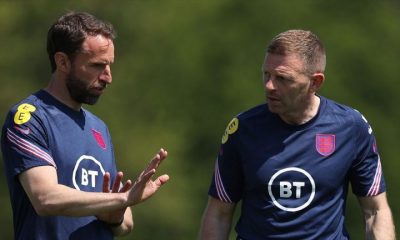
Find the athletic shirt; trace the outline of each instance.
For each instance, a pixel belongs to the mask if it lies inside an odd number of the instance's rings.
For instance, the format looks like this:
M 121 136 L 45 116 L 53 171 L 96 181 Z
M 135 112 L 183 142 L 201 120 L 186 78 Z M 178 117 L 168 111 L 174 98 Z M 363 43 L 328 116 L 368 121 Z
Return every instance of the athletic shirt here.
M 109 132 L 104 122 L 88 111 L 82 108 L 78 111 L 73 110 L 57 100 L 44 90 L 40 90 L 13 107 L 9 112 L 2 130 L 1 144 L 13 213 L 15 239 L 113 239 L 112 231 L 109 226 L 94 216 L 82 217 L 50 216 L 42 217 L 37 215 L 18 179 L 19 174 L 31 168 L 41 166 L 52 166 L 57 170 L 58 183 L 81 191 L 94 192 L 102 192 L 103 174 L 109 171 L 113 180 L 116 175 L 116 168 L 113 149 Z
M 242 201 L 241 214 L 235 229 L 239 239 L 253 240 L 278 239 L 349 239 L 344 223 L 346 200 L 349 182 L 351 183 L 353 193 L 361 197 L 373 196 L 385 191 L 385 184 L 375 138 L 366 119 L 356 110 L 319 96 L 321 100 L 319 110 L 316 116 L 305 124 L 296 126 L 287 124 L 276 114 L 270 112 L 265 103 L 240 114 L 229 123 L 223 136 L 220 150 L 215 166 L 214 174 L 208 195 L 228 203 L 236 203 Z

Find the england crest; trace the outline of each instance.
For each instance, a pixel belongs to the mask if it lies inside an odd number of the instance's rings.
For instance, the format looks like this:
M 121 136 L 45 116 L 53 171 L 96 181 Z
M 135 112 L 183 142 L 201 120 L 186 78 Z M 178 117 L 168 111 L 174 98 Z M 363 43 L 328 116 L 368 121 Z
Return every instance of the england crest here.
M 95 139 L 98 144 L 102 149 L 106 149 L 106 145 L 103 138 L 101 133 L 100 132 L 93 129 L 92 128 L 92 133 Z
M 335 150 L 335 135 L 331 134 L 317 134 L 316 137 L 316 149 L 318 153 L 324 156 L 328 156 L 334 152 Z

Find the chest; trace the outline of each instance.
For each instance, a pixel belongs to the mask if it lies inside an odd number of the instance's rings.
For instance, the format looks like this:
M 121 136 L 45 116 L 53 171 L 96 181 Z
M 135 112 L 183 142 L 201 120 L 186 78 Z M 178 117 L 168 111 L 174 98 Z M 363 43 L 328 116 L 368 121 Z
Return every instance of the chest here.
M 277 191 L 281 195 L 293 197 L 299 196 L 302 192 L 323 191 L 329 191 L 336 189 L 346 181 L 349 170 L 354 159 L 354 140 L 352 139 L 350 129 L 337 126 L 328 125 L 330 126 L 319 126 L 297 131 L 270 131 L 263 129 L 256 131 L 248 131 L 243 133 L 240 143 L 241 147 L 239 148 L 243 166 L 243 171 L 247 187 L 247 191 Z
M 53 158 L 57 166 L 57 171 L 59 182 L 77 189 L 87 191 L 101 191 L 104 173 L 109 172 L 114 175 L 115 169 L 115 165 L 111 142 L 108 132 L 105 126 L 94 121 L 77 121 L 73 119 L 63 118 L 53 120 L 48 128 L 48 140 Z

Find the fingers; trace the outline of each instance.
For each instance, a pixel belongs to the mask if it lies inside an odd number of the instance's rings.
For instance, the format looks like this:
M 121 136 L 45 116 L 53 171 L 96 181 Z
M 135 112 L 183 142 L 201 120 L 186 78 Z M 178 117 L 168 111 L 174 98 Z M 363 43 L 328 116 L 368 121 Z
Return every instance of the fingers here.
M 129 190 L 133 185 L 133 184 L 131 180 L 127 180 L 123 187 L 118 191 L 121 192 L 125 192 Z
M 157 171 L 154 169 L 152 169 L 146 172 L 143 172 L 143 175 L 138 178 L 135 184 L 146 184 L 151 178 L 155 173 Z
M 157 169 L 162 160 L 164 160 L 167 156 L 168 155 L 167 151 L 162 148 L 159 151 L 153 158 L 150 162 L 145 171 L 146 172 L 147 172 L 152 169 Z
M 164 184 L 169 180 L 169 176 L 166 174 L 163 175 L 158 177 L 154 182 L 158 187 L 162 186 Z
M 161 148 L 159 152 L 159 153 L 161 160 L 165 159 L 167 157 L 168 153 L 167 151 L 162 148 Z
M 162 148 L 161 148 L 157 154 L 155 155 L 146 168 L 140 175 L 137 181 L 138 182 L 148 182 L 154 174 L 155 174 L 156 170 L 161 162 L 163 160 L 167 157 L 168 153 L 167 151 Z M 168 181 L 169 177 L 168 175 L 163 175 L 158 178 L 155 182 L 158 186 L 160 186 L 166 182 Z
M 103 192 L 107 193 L 111 191 L 109 190 L 110 178 L 110 174 L 109 172 L 105 172 L 104 176 L 103 177 L 103 186 L 102 188 Z
M 127 180 L 123 186 L 121 188 L 121 184 L 123 176 L 123 172 L 119 171 L 116 176 L 111 190 L 110 189 L 110 184 L 111 176 L 109 172 L 105 172 L 103 179 L 103 184 L 102 188 L 103 192 L 110 193 L 108 192 L 116 193 L 121 192 L 125 192 L 129 190 L 133 185 L 132 181 L 131 180 Z
M 158 153 L 154 156 L 151 162 L 152 163 L 155 165 L 155 168 L 158 167 L 159 163 L 166 158 L 168 154 L 167 151 L 162 148 L 161 148 Z
M 112 192 L 114 193 L 118 192 L 120 187 L 121 181 L 123 177 L 123 172 L 119 171 L 121 172 L 118 172 L 115 178 L 115 180 L 112 188 Z
M 111 191 L 113 193 L 120 193 L 129 191 L 132 189 L 133 191 L 128 195 L 132 195 L 132 205 L 136 203 L 140 202 L 152 195 L 160 186 L 164 184 L 169 180 L 169 176 L 165 174 L 159 177 L 154 181 L 151 180 L 155 173 L 159 165 L 167 156 L 168 152 L 162 148 L 161 148 L 157 154 L 152 158 L 149 164 L 145 169 L 139 176 L 133 184 L 131 180 L 126 181 L 126 183 L 120 188 L 123 176 L 123 172 L 118 172 L 115 177 L 113 185 Z M 110 173 L 106 172 L 104 176 L 103 187 L 103 192 L 110 192 L 109 187 L 111 178 Z

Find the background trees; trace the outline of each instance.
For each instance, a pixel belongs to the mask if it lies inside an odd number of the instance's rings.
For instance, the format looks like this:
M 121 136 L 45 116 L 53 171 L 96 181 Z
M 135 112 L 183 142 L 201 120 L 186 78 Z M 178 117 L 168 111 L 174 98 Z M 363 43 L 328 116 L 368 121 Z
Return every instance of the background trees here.
M 179 0 L 157 1 L 86 1 L 62 3 L 46 0 L 28 2 L 4 1 L 0 4 L 1 70 L 0 118 L 3 122 L 9 107 L 29 94 L 46 85 L 51 73 L 45 50 L 46 36 L 49 25 L 68 10 L 87 11 L 112 23 L 117 30 L 116 49 L 116 61 L 113 67 L 114 82 L 95 107 L 85 106 L 101 117 L 108 125 L 112 134 L 119 166 L 128 176 L 135 177 L 159 147 L 165 147 L 169 152 L 169 157 L 158 172 L 168 172 L 172 180 L 151 200 L 134 208 L 136 227 L 131 239 L 195 239 L 198 231 L 201 215 L 207 199 L 207 192 L 213 169 L 214 161 L 225 126 L 234 115 L 264 101 L 261 76 L 261 67 L 265 49 L 270 39 L 278 33 L 291 28 L 309 29 L 316 33 L 325 44 L 327 51 L 327 80 L 320 94 L 356 108 L 366 116 L 371 124 L 378 141 L 389 192 L 388 197 L 397 223 L 399 216 L 399 207 L 396 200 L 400 195 L 398 176 L 400 149 L 398 145 L 400 111 L 398 107 L 400 89 L 396 84 L 400 76 L 398 56 L 400 52 L 399 3 L 395 1 L 323 1 L 309 0 L 299 1 Z M 3 207 L 0 216 L 1 232 L 5 239 L 12 239 L 12 218 L 5 178 L 0 175 L 0 202 Z M 350 192 L 347 213 L 347 226 L 354 239 L 364 239 L 360 208 Z

